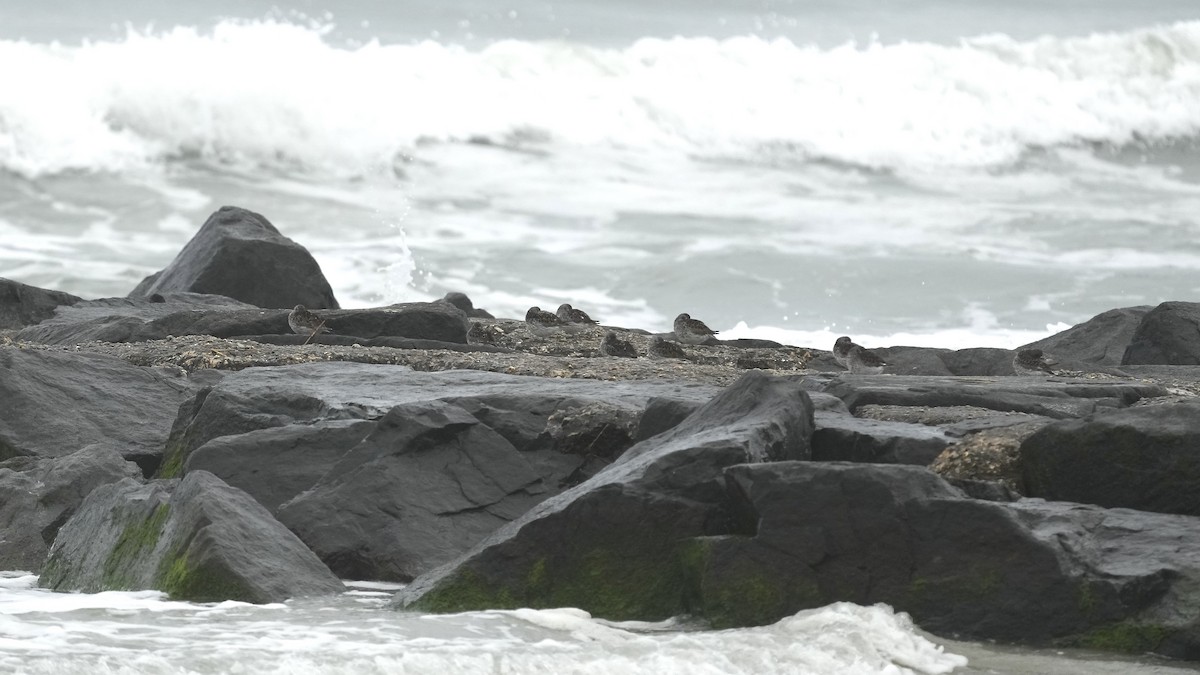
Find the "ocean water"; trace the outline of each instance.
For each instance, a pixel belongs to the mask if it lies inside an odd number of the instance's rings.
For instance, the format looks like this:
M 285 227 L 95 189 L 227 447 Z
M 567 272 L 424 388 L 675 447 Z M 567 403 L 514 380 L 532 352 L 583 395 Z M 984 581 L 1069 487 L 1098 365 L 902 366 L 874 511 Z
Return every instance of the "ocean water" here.
M 823 349 L 844 332 L 868 344 L 1014 347 L 1116 306 L 1195 299 L 1200 285 L 1200 6 L 1180 0 L 1024 2 L 707 0 L 699 3 L 580 0 L 504 4 L 460 0 L 431 7 L 382 0 L 161 3 L 6 0 L 0 17 L 0 275 L 89 297 L 126 294 L 141 277 L 165 266 L 212 210 L 229 203 L 256 210 L 313 251 L 345 307 L 428 299 L 459 289 L 499 316 L 523 316 L 526 307 L 572 302 L 608 324 L 663 330 L 684 310 L 730 336 L 760 336 Z
M 1034 652 L 955 642 L 950 650 L 914 627 L 908 617 L 884 605 L 865 607 L 844 603 L 798 613 L 769 626 L 708 632 L 677 622 L 607 622 L 576 609 L 492 611 L 447 615 L 404 613 L 383 608 L 395 584 L 350 582 L 344 596 L 256 606 L 234 602 L 200 604 L 172 601 L 155 591 L 70 594 L 37 590 L 35 575 L 0 572 L 0 672 L 24 675 L 69 675 L 78 674 L 182 675 L 220 673 L 337 674 L 525 675 L 530 674 L 621 675 L 921 675 L 986 673 L 1160 675 L 1196 672 L 1185 665 L 1080 652 Z
M 608 324 L 663 331 L 684 310 L 731 337 L 755 336 L 826 349 L 843 333 L 865 344 L 1015 347 L 1113 307 L 1196 299 L 1200 286 L 1200 11 L 1194 0 L 1012 0 L 583 0 L 417 3 L 370 0 L 87 2 L 80 0 L 0 1 L 0 276 L 91 297 L 121 295 L 170 261 L 212 210 L 229 203 L 258 211 L 315 254 L 344 307 L 433 299 L 457 289 L 500 316 L 523 316 L 526 307 L 571 302 Z M 176 604 L 153 592 L 58 595 L 36 590 L 31 574 L 0 573 L 0 672 L 29 673 L 638 673 L 1174 673 L 1187 665 L 1045 649 L 1008 649 L 923 634 L 890 608 L 834 605 L 753 630 L 701 631 L 684 624 L 611 624 L 570 609 L 425 617 L 382 610 L 387 588 L 360 585 L 341 598 L 262 606 Z

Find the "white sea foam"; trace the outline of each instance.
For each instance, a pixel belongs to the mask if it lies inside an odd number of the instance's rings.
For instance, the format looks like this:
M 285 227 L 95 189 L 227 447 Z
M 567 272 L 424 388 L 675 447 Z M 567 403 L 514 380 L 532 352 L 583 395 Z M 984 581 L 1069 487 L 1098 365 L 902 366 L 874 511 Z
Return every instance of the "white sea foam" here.
M 386 585 L 357 583 L 364 590 L 339 597 L 257 606 L 240 603 L 196 604 L 170 601 L 158 592 L 110 592 L 94 594 L 58 594 L 34 588 L 34 575 L 0 574 L 0 670 L 27 674 L 120 673 L 403 673 L 449 675 L 460 673 L 639 673 L 695 675 L 873 673 L 947 673 L 967 662 L 917 633 L 908 617 L 882 605 L 864 607 L 841 603 L 800 613 L 768 627 L 721 631 L 695 631 L 671 622 L 606 622 L 577 609 L 493 611 L 440 616 L 408 614 L 384 609 Z
M 1022 43 L 1001 35 L 968 39 L 954 46 L 919 43 L 848 45 L 828 49 L 754 37 L 642 39 L 623 49 L 604 49 L 563 42 L 499 41 L 477 50 L 433 42 L 342 47 L 326 40 L 327 29 L 268 21 L 225 21 L 204 32 L 182 26 L 159 32 L 130 31 L 124 39 L 71 46 L 0 40 L 0 62 L 22 64 L 0 71 L 0 167 L 30 176 L 76 169 L 128 171 L 175 156 L 350 176 L 393 166 L 422 142 L 483 137 L 532 149 L 547 145 L 661 148 L 668 151 L 766 159 L 780 154 L 822 158 L 874 167 L 989 166 L 1010 164 L 1031 148 L 1086 142 L 1115 143 L 1194 136 L 1200 128 L 1200 21 L 1082 37 L 1047 37 Z

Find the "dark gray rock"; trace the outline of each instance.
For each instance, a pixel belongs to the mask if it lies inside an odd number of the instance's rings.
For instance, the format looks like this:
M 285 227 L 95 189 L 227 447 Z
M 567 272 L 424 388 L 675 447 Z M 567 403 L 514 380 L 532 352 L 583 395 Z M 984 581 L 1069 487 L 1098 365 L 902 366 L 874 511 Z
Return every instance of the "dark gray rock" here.
M 1180 302 L 1165 302 L 1146 313 L 1135 330 L 1121 361 L 1122 365 L 1152 364 L 1157 365 L 1200 365 L 1200 303 Z
M 1015 351 L 995 348 L 969 348 L 945 352 L 941 354 L 941 358 L 950 372 L 957 376 L 982 376 L 1013 375 L 1012 360 L 1015 355 Z
M 1150 651 L 1188 658 L 1200 656 L 1195 637 L 1200 608 L 1200 521 L 1192 518 L 1028 500 L 1006 504 L 969 499 L 924 468 L 899 466 L 804 462 L 784 462 L 728 468 L 729 494 L 745 533 L 694 539 L 681 558 L 689 575 L 692 611 L 718 626 L 763 625 L 795 612 L 840 601 L 868 604 L 883 602 L 910 614 L 925 630 L 967 638 L 1060 643 L 1137 652 Z
M 190 452 L 215 438 L 293 424 L 311 424 L 323 421 L 377 419 L 399 404 L 445 399 L 480 415 L 482 420 L 523 450 L 543 433 L 549 415 L 564 406 L 576 406 L 597 400 L 641 409 L 654 396 L 706 401 L 718 390 L 710 386 L 684 382 L 648 381 L 603 382 L 595 380 L 525 377 L 478 371 L 416 372 L 406 367 L 338 362 L 247 369 L 228 375 L 212 388 L 201 391 L 181 408 L 170 433 L 161 478 L 178 476 Z
M 900 377 L 884 375 L 870 376 L 843 375 L 831 380 L 824 388 L 825 392 L 841 398 L 852 411 L 865 405 L 930 406 L 970 406 L 1002 411 L 1023 412 L 1055 418 L 1083 417 L 1100 409 L 1126 406 L 1145 397 L 1162 396 L 1168 393 L 1162 386 L 1132 381 L 1108 380 L 1083 380 L 1004 377 L 989 378 L 947 377 Z
M 676 426 L 702 406 L 702 401 L 655 397 L 649 401 L 639 420 L 635 436 L 636 441 L 642 441 L 669 430 Z
M 1114 366 L 1120 365 L 1126 348 L 1132 341 L 1136 328 L 1152 308 L 1148 306 L 1136 306 L 1109 310 L 1071 328 L 1038 341 L 1023 345 L 1017 349 L 1039 349 L 1060 359 Z
M 72 516 L 82 501 L 95 487 L 127 478 L 141 478 L 141 472 L 137 465 L 127 461 L 112 447 L 91 445 L 72 454 L 55 458 L 21 458 L 0 464 L 0 544 L 0 569 L 39 572 L 44 564 L 48 550 L 63 523 Z
M 145 485 L 128 479 L 95 488 L 58 534 L 38 584 L 59 591 L 86 591 L 158 589 L 175 599 L 203 602 L 234 600 L 257 603 L 278 602 L 292 597 L 338 593 L 345 588 L 304 545 L 246 493 L 228 486 L 208 472 L 196 471 L 180 481 L 154 481 Z
M 69 305 L 82 301 L 79 297 L 66 293 L 35 287 L 0 277 L 0 330 L 16 329 L 35 324 L 53 316 L 55 308 L 61 305 Z
M 184 473 L 202 470 L 212 473 L 231 486 L 243 490 L 273 513 L 285 502 L 313 486 L 337 463 L 339 459 L 372 431 L 374 423 L 362 420 L 335 420 L 304 424 L 294 424 L 217 437 L 208 441 L 189 454 L 183 468 Z
M 278 518 L 303 540 L 342 578 L 406 581 L 454 557 L 540 501 L 547 490 L 547 482 L 512 444 L 462 409 L 446 403 L 430 401 L 397 406 L 384 416 L 366 439 L 346 454 L 314 488 L 282 506 Z
M 60 308 L 53 318 L 22 330 L 17 339 L 50 344 L 75 344 L 87 341 L 136 342 L 161 339 L 171 336 L 201 334 L 224 338 L 257 336 L 260 341 L 278 344 L 303 344 L 309 337 L 292 334 L 287 322 L 288 311 L 259 309 L 221 296 L 202 296 L 194 294 L 170 294 L 162 301 L 115 299 L 83 302 L 71 307 Z M 455 348 L 466 343 L 467 321 L 460 311 L 444 303 L 411 303 L 387 308 L 320 312 L 337 336 L 324 335 L 312 341 L 320 343 L 419 348 Z
M 812 407 L 799 382 L 750 372 L 675 427 L 629 448 L 616 462 L 586 482 L 544 502 L 501 529 L 459 559 L 420 577 L 397 596 L 396 604 L 440 612 L 488 608 L 574 606 L 608 618 L 664 618 L 684 611 L 683 579 L 675 559 L 680 539 L 729 530 L 731 514 L 721 506 L 725 500 L 722 469 L 736 463 L 807 457 L 812 430 Z
M 1026 439 L 1021 445 L 1019 462 L 1025 490 L 1029 496 L 1167 513 L 1200 515 L 1200 402 L 1190 401 L 1184 403 L 1139 407 L 1118 411 L 1108 411 L 1083 420 L 1071 420 L 1048 425 Z
M 185 378 L 173 376 L 160 369 L 136 366 L 117 358 L 88 353 L 42 351 L 0 347 L 0 444 L 0 460 L 20 455 L 60 457 L 97 443 L 119 448 L 125 459 L 160 456 L 171 424 L 180 404 L 194 395 L 195 387 Z
M 846 414 L 831 412 L 816 412 L 814 418 L 816 426 L 812 442 L 812 460 L 817 461 L 838 461 L 929 465 L 953 440 L 939 429 L 923 425 L 863 419 Z
M 947 368 L 942 356 L 950 350 L 901 346 L 901 347 L 880 348 L 873 350 L 888 363 L 886 370 L 888 374 L 907 375 L 949 375 L 954 374 Z
M 158 294 L 166 295 L 173 292 L 189 292 L 227 296 L 263 308 L 290 308 L 300 303 L 311 309 L 335 308 L 339 306 L 329 285 L 316 261 L 306 249 L 283 235 L 262 215 L 237 207 L 225 206 L 212 214 L 196 234 L 166 268 L 142 281 L 129 295 L 134 298 L 143 298 Z

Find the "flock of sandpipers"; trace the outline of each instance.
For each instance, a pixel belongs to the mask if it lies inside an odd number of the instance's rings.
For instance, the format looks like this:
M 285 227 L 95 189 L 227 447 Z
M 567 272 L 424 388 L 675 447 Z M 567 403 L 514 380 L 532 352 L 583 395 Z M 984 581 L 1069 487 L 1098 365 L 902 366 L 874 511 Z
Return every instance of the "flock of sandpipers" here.
M 674 320 L 672 334 L 674 341 L 652 335 L 646 355 L 655 358 L 688 359 L 687 355 L 678 343 L 693 345 L 715 344 L 718 331 L 713 330 L 702 321 L 693 318 L 687 313 L 681 313 Z M 536 336 L 545 337 L 560 333 L 577 333 L 600 325 L 584 311 L 564 302 L 552 313 L 535 306 L 529 308 L 524 320 L 529 331 Z M 832 351 L 833 358 L 852 374 L 879 374 L 888 366 L 887 362 L 877 354 L 855 343 L 846 335 L 835 340 Z M 1024 349 L 1017 352 L 1013 360 L 1014 371 L 1019 375 L 1053 375 L 1055 362 L 1038 349 Z M 294 333 L 311 337 L 319 334 L 332 332 L 324 325 L 325 321 L 302 305 L 297 305 L 288 315 L 289 326 Z M 640 355 L 631 342 L 620 337 L 615 331 L 608 330 L 601 343 L 600 350 L 606 356 L 636 358 Z

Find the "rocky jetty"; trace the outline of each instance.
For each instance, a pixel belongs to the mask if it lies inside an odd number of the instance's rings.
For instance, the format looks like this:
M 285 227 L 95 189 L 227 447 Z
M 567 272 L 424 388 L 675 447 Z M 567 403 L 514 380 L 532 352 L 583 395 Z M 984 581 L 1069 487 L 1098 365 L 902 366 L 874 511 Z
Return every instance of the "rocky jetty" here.
M 534 334 L 523 320 L 495 318 L 458 292 L 431 302 L 342 311 L 311 256 L 258 214 L 228 206 L 215 213 L 172 263 L 125 298 L 88 300 L 0 279 L 0 564 L 40 572 L 43 586 L 63 590 L 156 588 L 182 599 L 264 602 L 342 591 L 337 577 L 411 582 L 393 605 L 427 612 L 572 605 L 606 618 L 652 620 L 685 614 L 721 627 L 761 624 L 831 602 L 888 603 L 935 633 L 977 639 L 1084 646 L 1200 660 L 1200 473 L 1200 339 L 1191 302 L 1115 309 L 1031 346 L 1055 358 L 1053 374 L 1016 377 L 1012 350 L 897 347 L 874 349 L 888 364 L 882 375 L 849 375 L 824 348 L 801 349 L 759 340 L 716 340 L 662 351 L 672 334 L 598 325 Z M 286 314 L 297 303 L 314 311 L 334 334 L 293 335 Z M 631 346 L 634 358 L 606 357 L 601 343 L 610 331 Z

